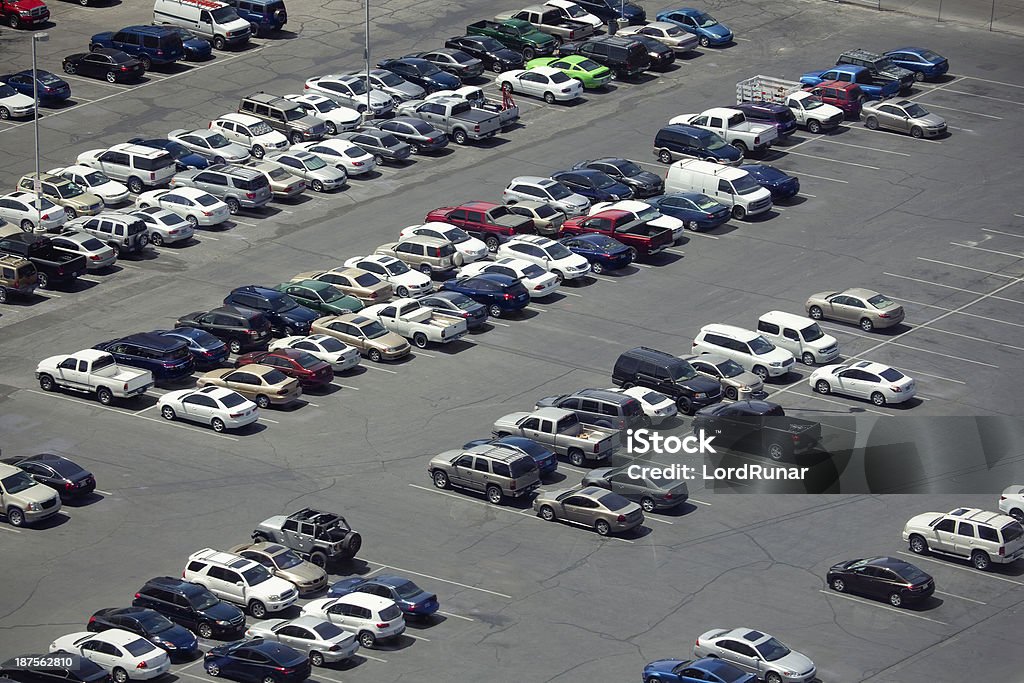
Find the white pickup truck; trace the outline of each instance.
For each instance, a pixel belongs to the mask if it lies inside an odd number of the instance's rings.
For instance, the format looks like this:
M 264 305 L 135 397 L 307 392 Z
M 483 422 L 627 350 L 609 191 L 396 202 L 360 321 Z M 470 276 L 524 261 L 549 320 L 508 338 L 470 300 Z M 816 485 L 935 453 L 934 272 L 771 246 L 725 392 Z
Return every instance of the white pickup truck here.
M 842 109 L 826 103 L 812 93 L 803 89 L 802 83 L 769 76 L 757 75 L 737 83 L 736 92 L 737 103 L 754 102 L 760 101 L 783 105 L 789 108 L 798 123 L 812 133 L 817 133 L 837 127 L 845 120 L 845 114 Z
M 426 348 L 428 343 L 447 344 L 467 335 L 467 322 L 462 319 L 454 320 L 446 316 L 442 316 L 411 298 L 400 298 L 387 303 L 370 306 L 361 310 L 359 315 L 377 319 L 385 328 L 410 340 L 419 348 Z
M 395 113 L 400 116 L 410 116 L 419 118 L 444 131 L 456 144 L 465 145 L 469 140 L 480 141 L 496 135 L 502 128 L 500 120 L 496 114 L 473 107 L 467 101 L 457 98 L 436 98 L 429 100 L 410 100 L 399 105 Z
M 482 89 L 476 86 L 464 86 L 454 90 L 440 90 L 425 96 L 425 100 L 429 101 L 444 97 L 452 97 L 468 101 L 472 108 L 481 110 L 498 116 L 503 131 L 513 125 L 520 117 L 520 108 L 514 104 L 507 106 L 499 100 L 487 98 Z
M 686 114 L 675 117 L 668 122 L 672 124 L 686 124 L 712 131 L 720 136 L 743 153 L 767 151 L 779 135 L 774 126 L 749 122 L 742 111 L 729 108 L 712 108 L 698 114 Z
M 95 395 L 100 404 L 108 405 L 116 398 L 128 398 L 142 395 L 155 384 L 151 371 L 118 365 L 111 354 L 93 349 L 86 349 L 74 354 L 53 356 L 40 361 L 34 373 L 43 391 L 54 391 L 61 388 Z
M 569 410 L 551 407 L 545 407 L 529 412 L 517 412 L 506 415 L 495 422 L 492 432 L 496 437 L 511 436 L 522 436 L 548 446 L 552 450 L 567 457 L 571 464 L 578 467 L 583 466 L 587 460 L 598 461 L 610 458 L 618 443 L 618 430 L 606 430 L 581 422 L 576 414 Z

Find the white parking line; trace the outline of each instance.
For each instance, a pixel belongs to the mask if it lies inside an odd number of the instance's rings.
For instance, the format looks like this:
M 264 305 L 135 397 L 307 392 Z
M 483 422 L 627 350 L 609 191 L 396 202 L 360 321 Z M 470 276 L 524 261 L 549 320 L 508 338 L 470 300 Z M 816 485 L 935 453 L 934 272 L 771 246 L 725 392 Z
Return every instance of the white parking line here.
M 925 561 L 944 566 L 953 569 L 969 572 L 976 576 L 995 579 L 1021 586 L 1024 586 L 1024 582 L 993 574 L 990 572 L 982 572 L 972 568 L 957 565 L 950 562 L 942 561 L 914 554 L 904 551 L 897 551 L 898 554 L 914 558 L 918 561 Z
M 1014 279 L 1014 276 L 1006 274 L 962 265 L 924 257 L 917 257 L 918 260 L 964 269 L 982 273 L 988 275 L 1010 279 Z
M 321 674 L 318 670 L 317 672 L 310 672 L 314 674 L 310 677 L 316 680 L 321 680 L 328 681 L 331 683 L 344 683 L 340 679 L 330 678 Z
M 559 291 L 560 294 L 573 297 L 582 298 L 582 295 L 576 293 L 564 291 L 565 290 L 561 289 Z
M 648 268 L 653 268 L 653 266 L 649 264 L 644 264 L 635 262 L 630 265 L 632 265 L 637 267 Z
M 416 356 L 422 356 L 430 358 L 436 358 L 436 356 L 431 354 L 429 354 L 419 350 L 418 349 L 415 353 Z
M 185 676 L 203 681 L 209 683 L 209 677 L 200 676 L 183 671 L 180 670 L 176 672 L 171 672 L 175 675 L 180 675 Z
M 337 386 L 346 389 L 358 391 L 361 390 L 359 389 L 361 388 L 339 383 Z
M 645 521 L 654 521 L 671 525 L 675 524 L 674 522 L 656 517 L 649 514 L 645 514 Z
M 361 364 L 362 367 L 373 370 L 387 373 L 392 374 L 399 374 L 395 371 L 384 368 L 377 367 L 373 365 L 367 364 Z
M 102 490 L 98 489 L 94 489 L 95 492 L 101 495 L 110 496 L 114 495 L 113 494 L 109 492 Z
M 930 107 L 944 109 L 987 118 L 997 120 L 1002 120 L 1002 118 L 997 116 L 951 107 L 943 105 L 940 105 L 928 102 L 926 106 Z
M 665 248 L 664 253 L 669 253 L 682 256 L 685 256 L 686 252 L 681 250 L 670 249 L 666 249 Z
M 267 418 L 261 416 L 260 415 L 259 420 L 263 422 L 268 422 L 274 424 L 280 424 L 280 422 L 278 421 Z
M 89 79 L 64 73 L 60 77 L 66 80 L 69 79 L 86 83 L 104 86 L 118 89 L 122 91 L 132 90 L 133 86 L 112 83 L 99 79 Z M 76 97 L 76 102 L 78 101 Z
M 362 558 L 364 562 L 371 564 L 380 565 L 382 569 L 391 569 L 403 573 L 410 574 L 428 579 L 461 587 L 467 589 L 511 600 L 512 596 L 506 594 L 451 580 L 446 579 L 431 575 L 406 569 L 395 565 L 385 564 Z
M 1024 214 L 1019 214 L 1015 213 L 1013 217 L 1024 218 Z
M 955 242 L 950 242 L 951 245 L 959 247 L 982 251 L 985 252 L 1008 256 L 1019 259 L 1024 258 L 1024 254 L 1020 254 L 998 250 L 989 249 Z
M 802 177 L 809 177 L 838 183 L 847 184 L 850 182 L 846 180 L 838 179 L 801 172 L 800 175 Z
M 803 193 L 802 192 L 797 195 L 798 196 L 806 198 L 816 198 L 816 195 L 809 194 Z
M 857 126 L 853 126 L 849 124 L 841 124 L 840 127 L 850 130 L 867 132 L 873 134 L 891 135 L 903 139 L 907 139 L 907 136 L 903 134 L 879 129 L 873 130 L 866 127 Z M 933 144 L 943 144 L 939 141 L 922 138 L 914 141 L 914 143 L 923 142 Z M 831 139 L 827 140 L 836 144 L 847 144 L 841 143 Z M 910 156 L 908 153 L 903 156 Z M 875 150 L 878 151 L 887 151 L 885 150 Z M 864 148 L 867 149 L 875 149 L 873 148 Z
M 963 600 L 977 604 L 982 605 L 987 605 L 987 603 L 975 599 L 946 592 L 937 590 L 935 590 L 934 593 Z
M 711 503 L 702 501 L 691 497 L 686 500 L 689 502 L 691 502 L 706 506 L 712 506 L 712 504 Z
M 883 412 L 870 408 L 861 408 L 858 403 L 853 403 L 832 399 L 816 393 L 812 394 L 808 394 L 795 391 L 794 387 L 799 386 L 799 383 L 784 388 L 769 395 L 772 397 L 784 392 L 794 391 L 794 395 L 806 398 L 811 398 L 843 406 L 850 408 L 857 407 L 866 412 L 870 412 L 889 417 L 893 414 Z
M 239 224 L 251 227 L 257 227 L 258 224 L 248 221 L 240 220 L 232 217 L 231 221 L 236 224 Z
M 1019 88 L 1024 89 L 1024 85 L 1021 85 L 1004 82 L 977 77 L 971 76 L 961 76 L 960 79 L 967 79 L 980 81 L 988 83 L 996 84 L 1005 86 Z
M 135 411 L 131 414 L 135 415 L 139 415 L 156 407 L 156 404 L 153 405 L 143 409 L 136 411 Z
M 438 613 L 449 617 L 460 619 L 471 622 L 475 622 L 476 620 L 471 618 L 440 610 L 438 610 Z
M 360 652 L 358 656 L 362 657 L 366 659 L 382 663 L 387 663 L 388 660 L 366 654 L 364 650 L 363 652 Z
M 898 152 L 892 150 L 888 150 L 866 146 L 855 144 L 841 142 L 827 138 L 822 137 L 820 140 L 827 143 L 868 150 L 878 152 L 885 153 L 907 157 L 912 156 L 908 153 Z M 854 129 L 848 126 L 846 127 L 850 129 Z
M 942 92 L 961 94 L 973 97 L 992 100 L 1015 105 L 1024 106 L 1024 102 L 1006 99 L 997 97 L 978 94 L 965 91 L 950 89 L 946 88 Z M 936 89 L 931 92 L 933 92 L 939 89 Z
M 1024 347 L 1021 347 L 1005 343 L 983 338 L 931 327 L 930 326 L 925 329 L 932 331 L 954 336 L 960 337 L 997 346 L 1006 347 L 1015 350 L 1024 351 Z M 959 313 L 959 311 L 951 310 L 948 314 Z M 917 328 L 911 328 L 912 331 Z
M 315 408 L 319 408 L 320 406 L 321 405 L 314 403 L 306 401 L 307 405 Z
M 786 154 L 791 154 L 831 162 L 874 170 L 881 170 L 879 167 L 863 164 L 824 157 L 820 156 L 797 152 L 787 151 Z
M 512 326 L 506 323 L 502 323 L 492 320 L 488 320 L 489 324 L 495 325 L 508 328 L 508 327 Z
M 595 276 L 592 272 L 589 277 L 599 281 L 608 282 L 613 282 L 611 283 L 617 282 L 616 280 L 609 278 L 596 275 Z
M 405 635 L 416 640 L 427 642 L 431 642 L 430 640 L 424 637 L 415 635 L 410 633 L 407 631 L 403 634 Z
M 890 611 L 906 616 L 919 619 L 924 620 L 942 625 L 948 625 L 948 623 L 901 609 L 869 601 L 841 593 L 829 590 L 819 589 L 819 593 L 834 597 L 842 598 L 862 604 Z
M 4 526 L 5 527 L 0 527 L 0 530 L 7 532 L 19 534 L 23 533 L 19 530 L 8 528 Z
M 1012 326 L 1019 327 L 1024 327 L 1024 324 L 976 314 L 961 311 L 957 311 L 957 314 Z M 932 304 L 929 304 L 908 299 L 905 297 L 900 297 L 901 302 L 913 304 L 945 311 L 953 311 L 953 309 Z
M 704 238 L 716 240 L 721 239 L 718 236 L 712 235 L 697 231 L 691 231 L 687 233 L 688 235 L 697 236 Z
M 983 293 L 975 291 L 922 279 L 896 274 L 889 272 L 883 272 L 884 275 L 897 278 L 909 280 L 938 287 L 951 289 L 962 292 L 979 295 Z M 1017 300 L 1004 297 L 993 296 L 992 299 L 1020 304 L 1024 305 L 1024 301 Z
M 949 382 L 963 385 L 968 384 L 964 381 L 942 376 L 905 368 L 901 366 L 901 370 L 912 376 L 920 375 Z
M 982 228 L 982 230 L 988 232 L 1008 236 L 1020 238 L 1024 238 L 1024 235 L 1002 231 L 997 230 L 989 228 Z M 1014 214 L 1018 216 L 1020 215 Z

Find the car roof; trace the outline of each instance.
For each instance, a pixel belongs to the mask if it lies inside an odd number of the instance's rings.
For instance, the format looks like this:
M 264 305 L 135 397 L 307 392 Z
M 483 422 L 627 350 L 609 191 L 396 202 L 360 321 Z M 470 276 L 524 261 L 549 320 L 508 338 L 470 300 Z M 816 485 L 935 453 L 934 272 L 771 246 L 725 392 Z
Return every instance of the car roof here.
M 198 393 L 206 395 L 214 399 L 222 399 L 230 395 L 235 395 L 236 392 L 225 387 L 213 386 L 208 386 L 197 390 L 193 393 Z
M 383 597 L 357 591 L 354 591 L 336 599 L 343 603 L 348 604 L 352 604 L 370 609 L 376 612 L 377 611 L 384 609 L 393 604 L 392 600 Z
M 1001 513 L 982 510 L 978 508 L 958 508 L 949 512 L 948 515 L 956 517 L 961 520 L 965 520 L 999 527 L 1016 521 L 1011 517 Z
M 511 286 L 519 282 L 518 278 L 496 273 L 486 272 L 483 272 L 463 278 L 458 278 L 457 281 L 461 281 L 473 278 L 483 278 L 497 283 L 505 287 Z
M 841 294 L 859 297 L 867 299 L 879 294 L 878 292 L 864 288 L 852 287 L 839 292 Z
M 890 366 L 876 362 L 866 361 L 860 361 L 852 364 L 850 367 L 859 369 L 874 373 L 880 373 L 886 370 L 895 369 Z
M 260 118 L 247 114 L 236 112 L 230 112 L 218 117 L 218 120 L 225 120 L 243 124 L 246 125 L 253 125 L 263 121 Z

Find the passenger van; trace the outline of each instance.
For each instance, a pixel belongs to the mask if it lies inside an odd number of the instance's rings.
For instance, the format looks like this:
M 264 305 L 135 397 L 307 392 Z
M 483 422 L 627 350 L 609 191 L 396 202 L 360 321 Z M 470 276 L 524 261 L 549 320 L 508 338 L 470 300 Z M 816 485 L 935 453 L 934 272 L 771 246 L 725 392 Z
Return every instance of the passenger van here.
M 249 22 L 241 18 L 234 9 L 225 3 L 212 0 L 154 0 L 153 18 L 154 24 L 163 24 L 184 27 L 211 41 L 215 49 L 222 50 L 229 46 L 238 46 L 248 42 L 251 34 Z
M 721 203 L 731 207 L 733 217 L 739 219 L 766 212 L 772 208 L 771 192 L 760 186 L 750 174 L 740 169 L 701 160 L 683 160 L 673 163 L 669 168 L 665 183 L 665 194 L 676 192 L 693 192 L 702 193 Z
M 781 348 L 789 351 L 806 365 L 827 364 L 839 357 L 839 348 L 837 339 L 824 333 L 815 321 L 804 316 L 778 311 L 769 311 L 759 318 L 757 330 L 764 338 Z
M 795 360 L 792 353 L 773 344 L 756 332 L 730 325 L 718 324 L 711 324 L 703 326 L 692 344 L 694 353 L 709 353 L 726 356 L 742 366 L 745 370 L 755 373 L 764 381 L 771 377 L 786 375 L 793 367 Z

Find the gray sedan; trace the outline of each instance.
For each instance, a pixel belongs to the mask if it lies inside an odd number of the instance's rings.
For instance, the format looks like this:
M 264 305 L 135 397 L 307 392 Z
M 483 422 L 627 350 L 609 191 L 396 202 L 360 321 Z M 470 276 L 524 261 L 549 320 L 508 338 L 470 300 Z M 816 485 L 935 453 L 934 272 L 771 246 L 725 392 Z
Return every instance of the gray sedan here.
M 117 260 L 117 255 L 115 250 L 91 234 L 70 229 L 52 237 L 51 244 L 54 248 L 60 251 L 85 256 L 88 271 L 100 270 L 113 265 Z
M 644 476 L 637 465 L 624 465 L 616 468 L 600 468 L 589 471 L 582 479 L 583 486 L 593 486 L 609 490 L 628 500 L 639 503 L 644 512 L 651 512 L 657 509 L 669 509 L 679 506 L 688 499 L 688 487 L 684 480 L 655 479 Z
M 402 102 L 417 99 L 421 99 L 426 95 L 426 91 L 420 86 L 404 79 L 390 71 L 378 68 L 369 71 L 369 80 L 372 88 L 379 90 L 389 95 L 398 102 Z
M 394 134 L 371 127 L 367 127 L 360 130 L 344 133 L 336 136 L 340 139 L 348 140 L 374 155 L 376 165 L 381 166 L 385 160 L 392 161 L 399 161 L 408 159 L 412 151 L 411 145 L 398 139 Z
M 807 683 L 815 679 L 816 667 L 808 657 L 792 650 L 770 635 L 750 628 L 714 629 L 706 632 L 697 638 L 693 651 L 695 657 L 716 657 L 758 677 L 768 683 Z
M 894 102 L 890 100 L 865 102 L 861 110 L 865 126 L 871 130 L 886 129 L 909 134 L 916 138 L 929 138 L 944 135 L 947 131 L 947 124 L 943 118 L 926 110 L 923 106 L 908 100 Z
M 174 212 L 157 206 L 137 209 L 129 213 L 137 217 L 145 223 L 150 232 L 150 243 L 157 246 L 190 239 L 194 234 L 194 229 L 188 221 Z
M 594 486 L 586 486 L 566 490 L 550 491 L 541 491 L 533 501 L 533 509 L 546 521 L 561 520 L 594 529 L 602 536 L 627 531 L 641 525 L 645 517 L 640 506 L 613 492 Z
M 763 399 L 767 397 L 767 393 L 763 389 L 763 382 L 759 376 L 746 370 L 733 360 L 716 354 L 701 354 L 682 358 L 690 363 L 697 372 L 719 382 L 726 399 L 737 400 L 740 392 L 750 392 L 749 398 L 758 399 Z
M 324 192 L 342 188 L 347 184 L 347 174 L 345 170 L 328 163 L 318 155 L 307 151 L 285 151 L 269 153 L 264 157 L 266 161 L 277 165 L 289 173 L 305 180 L 310 188 L 316 192 Z
M 434 127 L 427 122 L 417 118 L 408 116 L 398 116 L 392 119 L 368 122 L 367 126 L 376 128 L 382 131 L 390 133 L 400 140 L 409 143 L 416 153 L 433 152 L 441 149 L 447 146 L 449 141 L 446 133 Z
M 250 638 L 260 637 L 267 640 L 280 642 L 308 655 L 312 665 L 316 666 L 343 661 L 353 656 L 359 647 L 354 634 L 348 632 L 331 622 L 317 617 L 301 616 L 294 619 L 273 619 L 261 621 L 253 624 L 247 629 L 246 636 Z
M 249 150 L 245 146 L 230 141 L 217 131 L 206 129 L 199 129 L 191 131 L 179 129 L 168 133 L 167 138 L 182 145 L 216 164 L 245 162 L 250 156 Z

